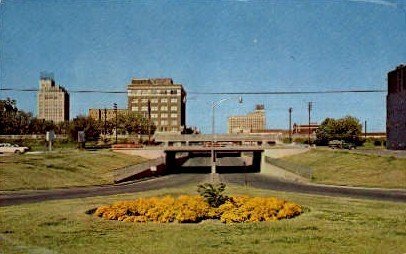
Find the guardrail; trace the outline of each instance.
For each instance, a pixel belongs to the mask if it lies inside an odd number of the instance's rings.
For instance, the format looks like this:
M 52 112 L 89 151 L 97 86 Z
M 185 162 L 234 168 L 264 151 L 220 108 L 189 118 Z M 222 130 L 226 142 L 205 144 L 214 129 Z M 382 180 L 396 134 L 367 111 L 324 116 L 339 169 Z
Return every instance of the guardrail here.
M 281 168 L 301 176 L 307 178 L 312 179 L 313 175 L 312 172 L 312 168 L 301 165 L 282 159 L 274 158 L 267 156 L 265 156 L 265 162 Z

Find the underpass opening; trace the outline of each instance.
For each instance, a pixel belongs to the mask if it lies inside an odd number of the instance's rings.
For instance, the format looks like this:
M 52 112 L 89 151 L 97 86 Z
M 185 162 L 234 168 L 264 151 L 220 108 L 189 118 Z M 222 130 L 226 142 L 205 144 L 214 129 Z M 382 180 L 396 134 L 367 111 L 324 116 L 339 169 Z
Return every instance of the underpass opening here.
M 251 173 L 260 172 L 261 152 L 253 151 L 255 152 L 237 152 L 231 151 L 222 152 L 216 151 L 215 155 L 216 165 L 216 173 L 224 174 L 235 173 Z M 190 152 L 186 157 L 188 158 L 179 163 L 176 159 L 177 155 L 170 155 L 173 159 L 166 160 L 168 161 L 167 168 L 169 174 L 192 173 L 208 174 L 211 173 L 211 156 L 210 151 L 201 151 L 197 152 Z

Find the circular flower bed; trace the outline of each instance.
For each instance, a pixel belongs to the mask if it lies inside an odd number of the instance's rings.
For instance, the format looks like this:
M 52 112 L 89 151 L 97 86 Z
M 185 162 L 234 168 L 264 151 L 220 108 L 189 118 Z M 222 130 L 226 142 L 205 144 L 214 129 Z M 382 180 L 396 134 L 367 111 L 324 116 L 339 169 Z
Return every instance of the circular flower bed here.
M 231 197 L 223 204 L 218 207 L 212 207 L 200 196 L 188 196 L 184 195 L 177 198 L 171 196 L 167 196 L 160 198 L 155 197 L 149 198 L 142 198 L 131 201 L 121 201 L 110 205 L 98 207 L 94 214 L 105 219 L 132 222 L 153 222 L 166 223 L 170 222 L 189 223 L 194 223 L 209 219 L 217 219 L 224 223 L 256 222 L 263 221 L 272 221 L 294 217 L 302 213 L 302 209 L 299 205 L 283 200 L 272 197 L 267 198 L 242 196 Z

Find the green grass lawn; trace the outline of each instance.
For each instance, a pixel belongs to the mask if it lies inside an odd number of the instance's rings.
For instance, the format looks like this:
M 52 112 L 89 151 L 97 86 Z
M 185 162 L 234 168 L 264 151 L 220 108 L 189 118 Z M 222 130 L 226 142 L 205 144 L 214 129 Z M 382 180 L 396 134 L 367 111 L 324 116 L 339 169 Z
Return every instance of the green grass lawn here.
M 0 190 L 44 189 L 60 187 L 93 185 L 113 183 L 113 170 L 128 165 L 137 164 L 146 160 L 136 156 L 130 156 L 106 150 L 94 151 L 82 151 L 75 149 L 65 149 L 49 153 L 37 154 L 29 154 L 5 156 L 0 157 L 0 173 L 1 179 L 0 186 Z
M 356 186 L 391 188 L 406 188 L 406 158 L 396 158 L 393 156 L 382 156 L 370 154 L 357 154 L 346 151 L 319 149 L 312 149 L 311 151 L 304 153 L 286 157 L 280 158 L 277 164 L 282 167 L 288 170 L 294 170 L 300 168 L 308 168 L 312 169 L 312 181 L 317 183 Z
M 268 253 L 406 253 L 406 203 L 399 203 L 314 196 L 238 187 L 230 187 L 227 194 L 246 194 L 258 196 L 275 196 L 304 205 L 305 213 L 293 219 L 270 222 L 231 224 L 223 224 L 217 221 L 206 221 L 199 224 L 168 224 L 148 223 L 140 224 L 106 220 L 85 214 L 87 210 L 103 204 L 144 196 L 163 195 L 195 194 L 196 186 L 190 186 L 177 189 L 166 189 L 141 193 L 46 202 L 6 207 L 0 209 L 0 245 L 3 253 L 72 253 L 155 253 Z

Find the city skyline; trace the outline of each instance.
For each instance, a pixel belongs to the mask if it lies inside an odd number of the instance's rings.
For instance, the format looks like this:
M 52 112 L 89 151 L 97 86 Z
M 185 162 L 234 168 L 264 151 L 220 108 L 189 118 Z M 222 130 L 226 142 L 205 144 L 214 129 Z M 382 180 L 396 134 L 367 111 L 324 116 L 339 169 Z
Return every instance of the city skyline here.
M 187 93 L 187 126 L 198 126 L 205 134 L 210 132 L 210 102 L 222 99 L 223 95 L 199 95 L 193 93 L 204 92 L 293 91 L 387 89 L 386 74 L 405 61 L 406 50 L 403 44 L 406 40 L 405 17 L 395 1 L 384 1 L 392 5 L 375 4 L 367 1 L 351 1 L 327 3 L 307 2 L 242 2 L 238 1 L 209 3 L 155 2 L 123 2 L 94 4 L 90 1 L 49 2 L 41 1 L 1 2 L 2 21 L 1 88 L 15 88 L 20 89 L 35 88 L 41 71 L 54 72 L 56 81 L 68 90 L 116 90 L 125 91 L 127 82 L 133 77 L 152 78 L 169 77 L 183 84 Z M 386 117 L 385 102 L 386 93 L 370 94 L 290 95 L 245 95 L 243 105 L 229 100 L 216 111 L 217 131 L 226 132 L 228 116 L 246 114 L 257 104 L 264 104 L 266 109 L 267 128 L 288 128 L 288 108 L 293 107 L 292 121 L 301 124 L 307 123 L 307 101 L 315 102 L 311 118 L 319 123 L 327 117 L 338 118 L 347 115 L 353 115 L 363 122 L 367 119 L 369 131 L 384 131 Z M 79 114 L 87 115 L 89 108 L 110 108 L 115 101 L 121 109 L 127 106 L 127 94 L 71 94 L 71 118 Z M 35 113 L 36 93 L 1 91 L 1 98 L 10 97 L 16 99 L 18 108 Z M 36 14 L 46 12 L 46 18 Z

